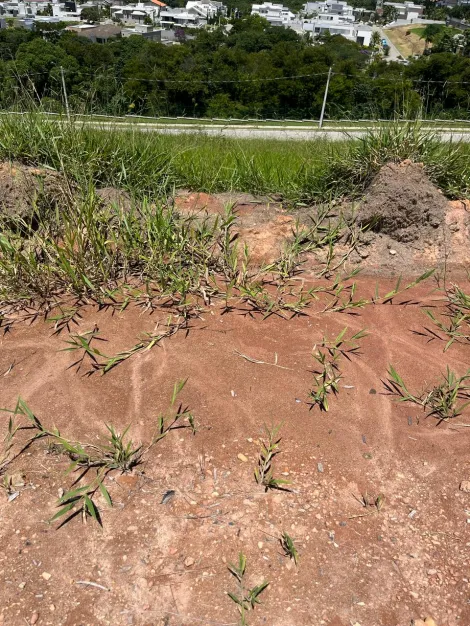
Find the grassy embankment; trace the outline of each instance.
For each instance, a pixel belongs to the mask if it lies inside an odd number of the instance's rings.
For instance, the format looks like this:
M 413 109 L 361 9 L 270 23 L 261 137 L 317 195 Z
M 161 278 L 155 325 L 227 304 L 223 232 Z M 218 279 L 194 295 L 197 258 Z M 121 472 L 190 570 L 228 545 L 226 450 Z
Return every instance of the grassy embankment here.
M 382 164 L 407 158 L 423 162 L 431 178 L 450 196 L 456 197 L 468 194 L 470 188 L 469 145 L 441 144 L 417 125 L 386 127 L 377 130 L 358 141 L 334 143 L 319 139 L 303 142 L 279 142 L 272 140 L 235 140 L 197 135 L 172 136 L 118 130 L 104 131 L 48 121 L 36 116 L 24 117 L 1 117 L 0 122 L 0 159 L 50 167 L 61 172 L 67 182 L 67 200 L 55 205 L 53 199 L 42 198 L 29 220 L 1 216 L 0 261 L 0 294 L 4 299 L 25 298 L 50 299 L 63 292 L 97 297 L 123 281 L 152 282 L 156 289 L 171 295 L 178 293 L 183 302 L 189 292 L 216 292 L 215 275 L 234 286 L 244 283 L 246 272 L 239 264 L 240 254 L 232 237 L 234 217 L 229 210 L 225 219 L 216 224 L 202 224 L 177 216 L 165 199 L 177 187 L 210 192 L 233 191 L 282 195 L 295 212 L 296 203 L 325 203 L 337 196 L 360 194 Z M 284 277 L 292 275 L 304 250 L 333 245 L 341 236 L 341 227 L 331 226 L 319 209 L 319 219 L 308 235 L 304 233 L 295 240 L 276 265 L 275 272 Z M 135 199 L 134 210 L 118 211 L 102 204 L 95 194 L 95 187 L 112 186 L 126 189 Z M 243 286 L 252 299 L 264 298 L 264 289 L 247 284 Z

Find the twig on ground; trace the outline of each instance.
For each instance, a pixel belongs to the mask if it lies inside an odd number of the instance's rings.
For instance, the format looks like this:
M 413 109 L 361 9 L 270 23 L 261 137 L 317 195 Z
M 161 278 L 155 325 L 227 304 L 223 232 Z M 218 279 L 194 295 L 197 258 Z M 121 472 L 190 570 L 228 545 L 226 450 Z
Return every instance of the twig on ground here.
M 278 357 L 277 353 L 275 353 L 275 361 L 272 363 L 259 360 L 249 356 L 242 353 L 237 350 L 233 350 L 235 354 L 252 363 L 268 365 L 277 367 L 282 369 L 289 370 L 293 371 L 293 368 L 285 367 L 287 366 L 282 366 L 277 363 Z
M 104 586 L 92 581 L 75 581 L 75 584 L 79 585 L 90 586 L 106 591 L 110 591 L 110 588 Z

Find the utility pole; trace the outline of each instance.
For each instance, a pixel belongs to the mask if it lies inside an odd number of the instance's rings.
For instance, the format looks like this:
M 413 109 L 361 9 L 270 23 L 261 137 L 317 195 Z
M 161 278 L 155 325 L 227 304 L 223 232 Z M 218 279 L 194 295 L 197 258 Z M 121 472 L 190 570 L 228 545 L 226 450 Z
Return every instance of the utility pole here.
M 62 85 L 64 97 L 66 112 L 67 118 L 69 122 L 70 120 L 70 113 L 67 94 L 64 75 L 64 68 L 61 66 L 60 68 Z
M 324 96 L 319 123 L 319 128 L 322 128 L 325 109 L 326 105 L 329 86 L 331 76 L 332 72 L 332 67 L 330 67 L 328 73 L 327 79 Z

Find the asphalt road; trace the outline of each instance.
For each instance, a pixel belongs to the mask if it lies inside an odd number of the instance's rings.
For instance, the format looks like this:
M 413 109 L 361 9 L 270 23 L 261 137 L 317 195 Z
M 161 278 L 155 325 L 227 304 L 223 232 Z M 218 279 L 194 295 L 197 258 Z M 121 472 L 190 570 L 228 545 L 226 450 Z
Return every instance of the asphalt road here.
M 129 124 L 121 123 L 117 124 L 88 122 L 86 125 L 105 129 L 138 130 L 142 132 L 154 132 L 171 135 L 200 134 L 211 136 L 244 139 L 265 139 L 288 140 L 288 141 L 322 139 L 337 141 L 360 138 L 366 134 L 365 130 L 350 129 L 332 130 L 321 130 L 311 127 L 310 129 L 293 127 L 267 127 L 259 128 L 253 127 L 201 125 L 188 127 L 187 125 L 175 126 L 152 124 Z M 433 131 L 442 141 L 459 141 L 470 142 L 470 131 L 457 129 L 450 131 L 437 129 Z
M 391 61 L 396 61 L 400 59 L 398 58 L 403 58 L 399 50 L 395 45 L 390 39 L 387 32 L 382 29 L 383 28 L 377 27 L 373 29 L 378 31 L 382 39 L 386 39 L 387 42 L 390 49 L 388 56 L 384 59 Z

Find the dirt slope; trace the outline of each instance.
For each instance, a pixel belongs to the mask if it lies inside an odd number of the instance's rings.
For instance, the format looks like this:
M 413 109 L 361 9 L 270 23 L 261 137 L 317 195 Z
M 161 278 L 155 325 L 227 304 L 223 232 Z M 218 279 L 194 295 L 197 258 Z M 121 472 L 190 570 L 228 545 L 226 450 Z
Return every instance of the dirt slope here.
M 50 325 L 19 326 L 1 339 L 0 392 L 2 406 L 13 407 L 20 393 L 43 421 L 80 440 L 94 441 L 105 436 L 104 421 L 122 429 L 130 423 L 133 440 L 149 441 L 158 413 L 166 409 L 174 380 L 189 377 L 182 398 L 192 409 L 201 427 L 195 437 L 185 430 L 173 432 L 155 448 L 139 471 L 109 482 L 114 508 L 102 505 L 103 529 L 90 520 L 85 526 L 77 518 L 60 530 L 44 522 L 54 513 L 59 488 L 68 488 L 65 459 L 49 454 L 43 442 L 18 459 L 10 473 L 24 475 L 24 485 L 13 502 L 1 497 L 1 563 L 3 624 L 18 625 L 38 614 L 40 624 L 194 625 L 236 623 L 236 608 L 225 592 L 237 590 L 226 564 L 243 551 L 248 557 L 249 584 L 271 581 L 249 621 L 250 625 L 305 626 L 313 624 L 377 626 L 409 626 L 411 619 L 432 615 L 440 626 L 459 626 L 470 622 L 467 579 L 469 494 L 459 491 L 459 482 L 470 478 L 468 462 L 468 430 L 437 422 L 412 405 L 398 404 L 384 393 L 382 381 L 391 362 L 414 390 L 432 382 L 449 362 L 460 374 L 468 367 L 467 347 L 455 345 L 444 355 L 442 342 L 429 343 L 410 331 L 422 328 L 425 316 L 419 306 L 369 306 L 358 316 L 316 314 L 288 321 L 273 317 L 264 321 L 235 313 L 222 316 L 216 307 L 206 311 L 186 338 L 182 333 L 102 376 L 86 377 L 67 367 L 74 361 L 72 354 L 60 351 L 67 336 L 51 336 Z M 324 335 L 333 336 L 346 326 L 355 331 L 367 326 L 370 335 L 361 342 L 361 355 L 342 365 L 343 380 L 327 414 L 305 404 L 312 382 L 312 348 Z M 158 319 L 132 309 L 115 316 L 89 308 L 76 330 L 83 331 L 98 323 L 108 354 L 132 344 L 138 332 L 151 330 Z M 291 481 L 290 492 L 263 491 L 254 481 L 253 472 L 262 425 L 283 422 L 281 453 L 275 462 L 275 474 Z M 286 530 L 295 540 L 301 555 L 298 568 L 281 552 L 278 536 Z M 358 500 L 365 494 L 385 496 L 382 510 L 364 509 Z M 429 287 L 413 292 L 416 299 L 429 298 Z M 171 489 L 175 494 L 168 504 L 161 504 L 162 495 Z M 361 286 L 362 296 L 374 291 L 373 281 Z M 267 364 L 252 363 L 234 352 L 262 361 Z M 96 582 L 108 591 L 76 581 Z
M 470 412 L 440 424 L 415 404 L 399 403 L 386 390 L 387 369 L 391 363 L 415 393 L 432 388 L 448 366 L 460 376 L 469 369 L 468 339 L 461 339 L 444 352 L 445 341 L 432 336 L 425 308 L 439 317 L 445 301 L 433 278 L 392 301 L 336 312 L 324 312 L 334 298 L 321 293 L 302 316 L 287 320 L 275 315 L 265 318 L 237 305 L 229 312 L 216 303 L 206 304 L 188 329 L 128 359 L 105 375 L 88 375 L 92 364 L 87 356 L 77 372 L 76 353 L 63 351 L 71 334 L 99 329 L 102 354 L 113 355 L 132 348 L 145 333 L 162 327 L 168 317 L 168 306 L 145 312 L 137 306 L 100 308 L 87 303 L 69 329 L 55 335 L 52 321 L 15 324 L 0 337 L 0 407 L 13 408 L 21 395 L 44 425 L 73 440 L 96 445 L 106 440 L 108 423 L 122 432 L 127 426 L 134 443 L 147 445 L 158 429 L 158 416 L 167 411 L 175 380 L 188 379 L 180 399 L 194 414 L 198 433 L 175 428 L 144 455 L 144 462 L 130 473 L 113 472 L 105 479 L 114 506 L 97 496 L 103 527 L 89 517 L 85 525 L 78 516 L 62 527 L 49 521 L 57 510 L 57 501 L 77 475 L 65 473 L 70 461 L 43 437 L 25 450 L 8 467 L 0 501 L 0 625 L 67 626 L 227 626 L 239 623 L 237 607 L 226 592 L 238 593 L 236 581 L 227 568 L 243 552 L 247 558 L 247 587 L 269 582 L 255 610 L 246 616 L 251 626 L 411 626 L 412 621 L 432 617 L 437 626 L 465 626 L 470 623 L 469 585 L 470 469 L 468 461 Z M 378 215 L 379 226 L 365 234 L 343 270 L 362 267 L 353 299 L 372 298 L 376 289 L 375 272 L 380 295 L 390 290 L 398 274 L 413 275 L 435 265 L 463 277 L 469 257 L 468 203 L 449 203 L 430 184 L 419 165 L 406 164 L 382 169 L 362 204 L 362 221 Z M 251 245 L 258 264 L 274 260 L 291 237 L 296 218 L 278 199 L 184 194 L 175 200 L 177 210 L 190 214 L 222 215 L 227 202 L 237 202 L 239 239 Z M 347 328 L 346 336 L 367 329 L 356 353 L 341 357 L 337 396 L 330 394 L 328 413 L 308 403 L 314 384 L 313 348 Z M 264 424 L 282 424 L 280 453 L 273 462 L 273 476 L 290 482 L 286 490 L 264 490 L 253 478 Z M 293 283 L 317 288 L 326 282 L 311 278 L 319 260 L 312 254 Z M 285 555 L 279 540 L 284 531 L 292 537 L 300 555 L 298 566 Z M 120 202 L 120 196 L 107 189 L 103 201 Z M 3 413 L 2 438 L 8 431 L 8 413 Z M 470 294 L 470 285 L 462 279 L 461 289 Z M 23 442 L 30 431 L 19 431 Z

